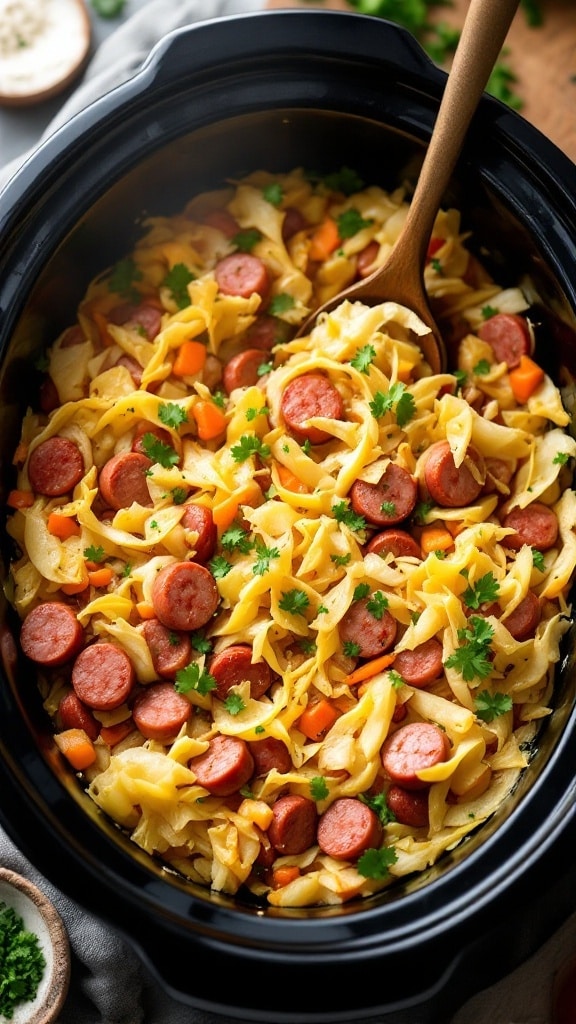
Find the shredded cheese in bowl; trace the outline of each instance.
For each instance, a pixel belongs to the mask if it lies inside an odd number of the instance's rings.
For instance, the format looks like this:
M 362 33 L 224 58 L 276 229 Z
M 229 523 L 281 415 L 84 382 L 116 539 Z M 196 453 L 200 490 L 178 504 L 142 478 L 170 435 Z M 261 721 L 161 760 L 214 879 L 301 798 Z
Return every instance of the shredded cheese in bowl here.
M 152 218 L 134 251 L 91 283 L 71 325 L 50 347 L 40 409 L 26 413 L 15 461 L 18 473 L 8 530 L 19 551 L 12 565 L 12 601 L 22 621 L 21 646 L 38 667 L 45 708 L 53 720 L 56 742 L 97 804 L 142 848 L 193 881 L 230 894 L 246 888 L 264 903 L 289 907 L 335 904 L 376 892 L 432 864 L 491 816 L 529 768 L 539 728 L 554 706 L 554 671 L 571 615 L 569 592 L 576 563 L 576 497 L 569 472 L 576 449 L 559 391 L 535 360 L 527 302 L 520 288 L 502 288 L 469 256 L 456 210 L 438 213 L 425 278 L 435 313 L 458 347 L 457 364 L 433 375 L 417 343 L 426 328 L 411 311 L 394 303 L 342 303 L 302 338 L 295 331 L 313 309 L 387 256 L 404 222 L 407 198 L 339 175 L 316 179 L 298 169 L 280 176 L 262 172 L 192 200 L 180 215 Z

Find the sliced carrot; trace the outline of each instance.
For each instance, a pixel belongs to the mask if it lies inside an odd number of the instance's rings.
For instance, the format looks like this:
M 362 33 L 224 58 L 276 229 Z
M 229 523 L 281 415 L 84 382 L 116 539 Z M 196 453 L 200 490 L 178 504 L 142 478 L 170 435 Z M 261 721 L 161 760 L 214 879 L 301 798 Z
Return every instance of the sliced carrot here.
M 196 421 L 199 436 L 201 440 L 211 440 L 217 438 L 226 430 L 227 422 L 224 412 L 213 402 L 209 400 L 200 400 L 193 406 L 193 414 Z
M 272 875 L 272 888 L 277 889 L 281 888 L 300 877 L 301 873 L 300 868 L 296 865 L 284 865 L 273 868 Z
M 109 585 L 114 577 L 113 570 L 109 567 L 105 566 L 92 570 L 88 570 L 88 578 L 90 586 L 99 587 L 105 587 Z
M 183 342 L 177 352 L 172 369 L 173 374 L 177 376 L 185 376 L 194 375 L 202 371 L 205 365 L 207 352 L 206 347 L 202 342 L 190 340 Z
M 522 355 L 518 366 L 509 371 L 509 376 L 510 386 L 517 402 L 521 404 L 525 403 L 537 389 L 544 379 L 544 370 L 527 355 Z
M 112 726 L 102 727 L 99 734 L 101 739 L 110 747 L 114 746 L 129 735 L 135 728 L 131 717 Z
M 155 609 L 154 609 L 153 605 L 145 601 L 141 601 L 136 603 L 136 610 L 141 619 L 147 620 L 148 619 L 152 619 L 156 617 Z
M 325 698 L 321 698 L 320 700 L 310 703 L 306 708 L 298 720 L 298 729 L 311 740 L 317 741 L 321 739 L 331 727 L 340 715 L 340 711 L 335 706 L 332 702 Z
M 49 514 L 47 522 L 47 527 L 49 532 L 60 539 L 65 540 L 73 536 L 80 536 L 81 532 L 81 528 L 76 519 L 71 516 L 66 516 L 58 512 L 54 511 Z
M 420 539 L 420 543 L 422 550 L 425 555 L 439 550 L 446 551 L 454 546 L 454 540 L 450 531 L 443 525 L 432 523 L 422 528 Z
M 94 745 L 84 730 L 80 728 L 71 728 L 55 734 L 55 742 L 60 750 L 75 770 L 82 771 L 94 763 L 96 756 Z
M 19 509 L 27 508 L 33 505 L 35 498 L 33 491 L 14 489 L 9 492 L 7 499 L 7 505 L 12 508 Z
M 373 659 L 365 663 L 361 666 L 345 677 L 345 681 L 348 685 L 353 686 L 366 680 L 374 676 L 388 668 L 393 664 L 395 657 L 395 653 L 389 653 Z
M 97 327 L 101 342 L 104 347 L 109 347 L 114 344 L 114 340 L 109 332 L 109 323 L 107 317 L 101 312 L 99 310 L 93 309 L 92 314 L 93 319 Z
M 84 569 L 83 578 L 78 583 L 62 584 L 60 588 L 65 595 L 74 595 L 83 592 L 89 585 L 88 572 Z
M 320 262 L 327 260 L 330 255 L 339 245 L 341 241 L 336 221 L 332 217 L 328 217 L 317 226 L 312 235 L 309 250 L 309 259 Z
M 15 450 L 12 462 L 15 465 L 22 464 L 25 462 L 28 452 L 29 447 L 28 442 L 20 441 L 17 446 Z
M 277 463 L 276 466 L 279 478 L 282 485 L 285 488 L 296 493 L 309 493 L 309 490 L 305 483 L 301 480 L 290 470 L 281 463 Z

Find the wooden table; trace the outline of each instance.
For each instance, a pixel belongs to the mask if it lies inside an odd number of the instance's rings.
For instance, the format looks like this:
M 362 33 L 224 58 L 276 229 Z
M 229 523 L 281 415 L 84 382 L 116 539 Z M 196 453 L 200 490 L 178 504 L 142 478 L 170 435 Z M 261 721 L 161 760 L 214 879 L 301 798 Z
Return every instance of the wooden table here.
M 576 0 L 538 0 L 544 15 L 544 24 L 537 28 L 529 27 L 523 9 L 519 9 L 510 30 L 502 59 L 517 77 L 513 90 L 524 101 L 520 113 L 548 137 L 576 163 Z M 354 10 L 345 0 L 267 0 L 266 6 L 271 9 L 294 7 L 325 9 Z M 435 19 L 461 28 L 469 0 L 452 0 L 452 5 L 438 7 L 433 13 Z

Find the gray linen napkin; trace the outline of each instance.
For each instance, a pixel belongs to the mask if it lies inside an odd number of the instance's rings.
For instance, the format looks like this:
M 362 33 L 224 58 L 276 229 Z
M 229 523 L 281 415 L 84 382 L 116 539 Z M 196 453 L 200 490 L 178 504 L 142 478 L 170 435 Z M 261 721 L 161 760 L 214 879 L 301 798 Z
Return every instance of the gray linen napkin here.
M 69 935 L 72 957 L 72 972 L 69 994 L 57 1024 L 238 1024 L 237 1019 L 196 1010 L 175 1001 L 164 992 L 131 947 L 120 935 L 86 912 L 46 880 L 23 855 L 0 828 L 0 864 L 28 877 L 46 893 L 62 917 Z M 43 134 L 45 139 L 91 102 L 128 79 L 136 72 L 160 38 L 172 30 L 201 20 L 263 9 L 266 0 L 151 0 L 104 41 L 89 65 L 80 85 L 60 109 Z M 550 1024 L 550 991 L 553 975 L 567 956 L 576 950 L 576 917 L 576 913 L 530 960 L 497 984 L 473 997 L 453 1018 L 451 1024 Z M 30 150 L 0 169 L 0 191 L 32 151 Z

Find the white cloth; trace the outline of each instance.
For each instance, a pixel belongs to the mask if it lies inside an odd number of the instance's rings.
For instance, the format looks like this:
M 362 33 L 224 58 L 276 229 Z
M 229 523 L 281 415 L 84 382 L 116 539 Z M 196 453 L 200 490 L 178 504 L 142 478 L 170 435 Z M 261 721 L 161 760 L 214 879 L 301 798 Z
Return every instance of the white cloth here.
M 69 994 L 57 1024 L 238 1024 L 238 1019 L 206 1013 L 175 1001 L 165 993 L 131 947 L 120 935 L 86 912 L 53 886 L 33 867 L 0 828 L 0 864 L 28 877 L 45 892 L 55 905 L 67 928 L 72 952 L 72 972 Z M 160 38 L 179 27 L 202 20 L 263 9 L 264 0 L 151 0 L 103 42 L 89 65 L 80 85 L 49 123 L 41 138 L 46 138 L 91 102 L 128 79 L 136 72 Z M 437 1024 L 550 1024 L 550 989 L 554 973 L 567 956 L 576 951 L 576 913 L 528 962 L 500 982 L 469 1000 L 450 1022 L 442 1020 Z M 0 190 L 9 179 L 32 151 L 27 151 L 0 170 Z M 257 978 L 251 978 L 251 984 L 263 983 Z M 372 1018 L 369 1024 L 379 1024 Z

